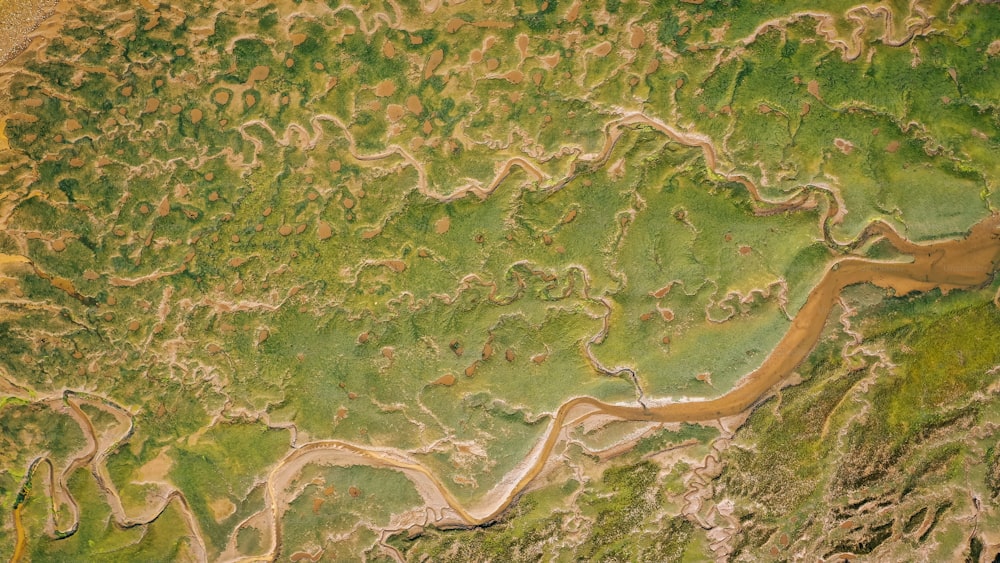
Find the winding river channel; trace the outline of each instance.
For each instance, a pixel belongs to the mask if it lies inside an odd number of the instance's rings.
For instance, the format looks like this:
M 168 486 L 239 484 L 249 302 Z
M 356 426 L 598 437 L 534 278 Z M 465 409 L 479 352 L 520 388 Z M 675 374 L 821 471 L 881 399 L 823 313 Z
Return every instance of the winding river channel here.
M 990 282 L 1000 261 L 1000 215 L 994 214 L 977 224 L 963 238 L 920 244 L 909 242 L 885 223 L 875 221 L 862 235 L 859 244 L 881 238 L 891 243 L 900 254 L 901 261 L 876 261 L 853 256 L 841 258 L 831 264 L 791 323 L 787 332 L 759 368 L 749 373 L 730 391 L 715 399 L 655 404 L 649 406 L 606 403 L 591 397 L 577 397 L 566 402 L 557 410 L 544 436 L 524 462 L 475 506 L 463 506 L 433 474 L 407 455 L 398 451 L 368 448 L 333 440 L 304 444 L 290 452 L 269 474 L 266 493 L 267 509 L 270 513 L 271 549 L 263 557 L 233 558 L 239 560 L 272 560 L 281 546 L 280 519 L 288 501 L 281 496 L 284 488 L 305 464 L 319 462 L 343 465 L 364 465 L 393 468 L 406 474 L 418 488 L 429 508 L 437 509 L 438 519 L 429 523 L 439 527 L 459 527 L 479 525 L 496 520 L 544 469 L 556 446 L 566 438 L 566 430 L 591 417 L 602 416 L 625 421 L 663 422 L 703 422 L 714 421 L 746 412 L 790 375 L 812 350 L 819 339 L 827 319 L 839 301 L 842 291 L 849 286 L 867 283 L 886 289 L 898 296 L 937 289 L 943 292 L 981 287 Z

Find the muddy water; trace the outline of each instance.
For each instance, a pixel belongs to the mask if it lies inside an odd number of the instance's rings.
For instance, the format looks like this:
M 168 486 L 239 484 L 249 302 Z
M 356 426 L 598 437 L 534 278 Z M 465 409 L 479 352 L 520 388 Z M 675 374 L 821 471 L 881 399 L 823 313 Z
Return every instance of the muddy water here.
M 26 543 L 25 531 L 22 523 L 21 512 L 23 505 L 23 503 L 16 505 L 13 511 L 13 516 L 16 533 L 16 541 L 14 551 L 11 558 L 11 562 L 18 562 L 23 553 Z

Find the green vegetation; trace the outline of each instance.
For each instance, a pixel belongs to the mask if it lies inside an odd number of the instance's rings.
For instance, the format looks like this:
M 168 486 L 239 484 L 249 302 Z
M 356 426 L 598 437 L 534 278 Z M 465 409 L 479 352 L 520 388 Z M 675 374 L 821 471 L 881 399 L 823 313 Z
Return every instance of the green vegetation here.
M 98 558 L 104 561 L 123 562 L 134 561 L 167 562 L 191 557 L 189 540 L 184 537 L 187 526 L 174 501 L 155 521 L 147 526 L 122 529 L 114 524 L 114 520 L 92 476 L 85 471 L 77 471 L 72 474 L 68 484 L 71 493 L 80 505 L 81 515 L 79 530 L 66 538 L 50 539 L 40 527 L 44 520 L 44 497 L 31 495 L 23 519 L 36 525 L 28 524 L 28 535 L 37 540 L 29 543 L 29 558 L 36 561 L 53 560 L 78 560 Z
M 726 468 L 721 477 L 719 494 L 737 501 L 744 531 L 735 553 L 747 557 L 769 553 L 770 548 L 791 552 L 804 547 L 827 554 L 844 551 L 894 559 L 927 540 L 941 542 L 934 552 L 944 558 L 954 546 L 955 534 L 965 529 L 962 514 L 973 498 L 990 499 L 996 471 L 993 449 L 998 436 L 983 424 L 998 404 L 994 390 L 1000 358 L 1000 347 L 979 335 L 990 334 L 1000 328 L 1000 313 L 990 299 L 994 288 L 986 292 L 898 299 L 859 312 L 864 340 L 858 349 L 871 351 L 849 362 L 839 356 L 848 342 L 830 342 L 815 353 L 801 371 L 806 383 L 783 392 L 780 407 L 758 409 L 726 454 Z M 890 540 L 886 531 L 897 526 L 907 532 Z M 930 528 L 921 525 L 926 514 L 937 514 Z M 889 365 L 871 353 L 887 349 Z M 975 438 L 968 433 L 971 428 L 979 429 Z
M 582 485 L 572 479 L 561 485 L 551 485 L 523 497 L 503 521 L 488 528 L 457 532 L 428 532 L 415 538 L 397 537 L 391 542 L 410 559 L 417 560 L 428 557 L 443 561 L 487 561 L 494 560 L 529 561 L 546 560 L 575 561 L 582 560 L 677 561 L 687 556 L 696 559 L 706 557 L 693 543 L 694 525 L 682 517 L 663 517 L 659 506 L 667 492 L 659 476 L 660 467 L 648 460 L 627 464 L 617 464 L 607 469 L 596 481 Z
M 417 508 L 421 502 L 412 485 L 403 475 L 390 470 L 361 467 L 323 467 L 309 466 L 304 470 L 296 487 L 298 492 L 283 520 L 285 533 L 284 540 L 309 552 L 328 545 L 330 536 L 345 538 L 337 543 L 336 554 L 330 556 L 346 561 L 352 558 L 351 554 L 365 551 L 382 528 L 389 525 L 391 515 Z

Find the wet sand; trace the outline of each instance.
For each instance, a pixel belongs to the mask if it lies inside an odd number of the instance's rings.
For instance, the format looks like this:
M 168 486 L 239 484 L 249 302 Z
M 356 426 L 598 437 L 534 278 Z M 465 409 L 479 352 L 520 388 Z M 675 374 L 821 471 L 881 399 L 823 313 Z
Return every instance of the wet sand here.
M 30 35 L 46 18 L 52 14 L 57 4 L 57 0 L 0 0 L 0 66 L 17 56 L 28 44 Z

